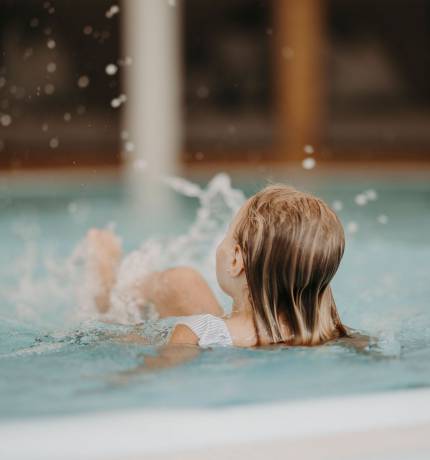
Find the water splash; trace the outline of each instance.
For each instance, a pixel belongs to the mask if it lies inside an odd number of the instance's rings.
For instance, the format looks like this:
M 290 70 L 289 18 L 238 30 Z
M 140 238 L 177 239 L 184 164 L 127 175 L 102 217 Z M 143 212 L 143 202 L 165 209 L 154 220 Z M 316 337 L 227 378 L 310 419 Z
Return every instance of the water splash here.
M 122 262 L 118 270 L 117 282 L 111 294 L 111 308 L 107 316 L 109 320 L 127 324 L 137 323 L 142 320 L 141 311 L 143 307 L 130 288 L 145 277 L 151 271 L 164 269 L 169 267 L 186 265 L 194 267 L 206 275 L 212 285 L 216 285 L 215 274 L 215 255 L 216 247 L 225 233 L 228 224 L 245 200 L 244 192 L 232 188 L 229 176 L 225 174 L 218 174 L 210 181 L 205 189 L 182 178 L 174 177 L 164 177 L 163 181 L 175 191 L 185 196 L 197 198 L 200 204 L 197 213 L 196 219 L 185 234 L 168 238 L 154 237 L 145 241 L 139 249 L 128 254 Z M 150 317 L 154 317 L 153 310 L 149 309 Z
M 27 334 L 27 325 L 34 331 L 33 340 L 43 332 L 47 333 L 44 342 L 55 334 L 69 334 L 71 329 L 89 329 L 84 324 L 88 321 L 92 322 L 102 320 L 128 325 L 139 324 L 144 319 L 150 319 L 155 317 L 153 310 L 147 308 L 146 315 L 142 313 L 142 306 L 135 302 L 129 288 L 130 284 L 141 279 L 149 272 L 179 265 L 193 266 L 205 275 L 212 286 L 216 286 L 215 271 L 215 250 L 230 221 L 245 200 L 243 192 L 232 187 L 230 177 L 225 174 L 218 174 L 204 187 L 178 177 L 163 177 L 161 181 L 180 195 L 198 200 L 199 205 L 195 219 L 184 234 L 167 238 L 155 235 L 142 243 L 141 247 L 125 256 L 118 268 L 116 284 L 111 296 L 112 307 L 108 314 L 100 315 L 94 303 L 94 292 L 98 289 L 97 280 L 86 268 L 89 252 L 84 240 L 78 243 L 70 257 L 65 259 L 54 253 L 46 255 L 35 242 L 35 233 L 40 236 L 40 231 L 28 225 L 20 225 L 17 231 L 24 247 L 22 255 L 16 262 L 13 277 L 14 283 L 7 291 L 0 294 L 14 310 L 13 317 L 23 327 L 21 332 Z M 30 354 L 45 348 L 31 348 Z M 49 346 L 46 351 L 57 349 Z M 28 354 L 23 347 L 23 355 Z M 17 335 L 21 334 L 17 328 Z M 110 229 L 115 231 L 111 224 Z

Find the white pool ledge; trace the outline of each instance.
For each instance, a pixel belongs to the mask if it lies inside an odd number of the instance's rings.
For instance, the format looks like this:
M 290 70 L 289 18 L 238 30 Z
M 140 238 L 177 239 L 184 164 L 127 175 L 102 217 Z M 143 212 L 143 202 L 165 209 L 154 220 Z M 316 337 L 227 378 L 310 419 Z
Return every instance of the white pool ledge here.
M 0 458 L 6 460 L 30 459 L 35 460 L 104 460 L 156 458 L 192 458 L 192 452 L 196 453 L 196 458 L 212 458 L 211 453 L 217 452 L 218 458 L 237 446 L 250 447 L 255 445 L 254 454 L 258 451 L 259 445 L 265 446 L 263 451 L 269 453 L 271 447 L 293 446 L 302 443 L 300 460 L 306 458 L 306 446 L 311 442 L 323 442 L 324 438 L 348 434 L 371 433 L 375 430 L 381 430 L 400 456 L 399 448 L 395 448 L 403 429 L 414 428 L 411 434 L 419 437 L 411 442 L 419 456 L 423 452 L 429 452 L 429 457 L 413 457 L 410 448 L 411 443 L 402 443 L 411 456 L 404 458 L 430 458 L 430 390 L 422 389 L 367 395 L 260 405 L 252 405 L 229 408 L 197 410 L 140 410 L 124 412 L 108 412 L 91 415 L 73 416 L 58 418 L 45 418 L 0 423 Z M 329 458 L 356 458 L 353 451 L 343 452 L 342 457 L 333 456 Z M 244 449 L 243 457 L 249 458 L 253 451 L 246 453 Z M 237 450 L 236 458 L 243 458 Z M 332 450 L 336 454 L 336 445 Z

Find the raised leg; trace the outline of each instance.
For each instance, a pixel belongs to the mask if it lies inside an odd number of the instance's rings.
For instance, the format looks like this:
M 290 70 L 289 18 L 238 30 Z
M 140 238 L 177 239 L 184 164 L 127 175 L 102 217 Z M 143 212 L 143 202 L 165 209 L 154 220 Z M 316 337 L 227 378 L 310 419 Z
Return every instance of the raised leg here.
M 92 229 L 87 232 L 86 240 L 88 252 L 87 253 L 87 268 L 94 284 L 94 300 L 97 307 L 101 313 L 105 313 L 110 307 L 110 303 L 109 299 L 111 290 L 115 283 L 116 279 L 116 272 L 122 253 L 120 240 L 110 230 Z
M 211 289 L 206 281 L 198 271 L 190 267 L 183 266 L 150 273 L 140 280 L 134 280 L 130 286 L 122 286 L 121 291 L 126 291 L 124 297 L 130 294 L 137 303 L 142 306 L 147 302 L 154 304 L 160 317 L 192 315 L 202 313 L 210 313 L 218 316 L 225 314 Z M 110 297 L 112 289 L 116 282 L 116 273 L 122 253 L 119 239 L 111 232 L 107 230 L 92 229 L 87 233 L 88 257 L 88 267 L 93 275 L 97 285 L 95 290 L 94 299 L 96 306 L 101 313 L 106 313 L 110 307 Z

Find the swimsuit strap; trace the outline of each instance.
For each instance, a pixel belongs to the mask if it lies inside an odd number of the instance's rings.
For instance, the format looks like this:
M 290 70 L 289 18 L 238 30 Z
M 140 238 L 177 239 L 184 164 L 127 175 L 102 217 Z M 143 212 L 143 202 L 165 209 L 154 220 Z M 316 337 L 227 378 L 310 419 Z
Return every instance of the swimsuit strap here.
M 175 324 L 182 324 L 188 326 L 198 338 L 198 344 L 200 347 L 221 346 L 233 346 L 233 342 L 229 331 L 225 322 L 222 318 L 209 314 L 200 314 L 180 318 Z

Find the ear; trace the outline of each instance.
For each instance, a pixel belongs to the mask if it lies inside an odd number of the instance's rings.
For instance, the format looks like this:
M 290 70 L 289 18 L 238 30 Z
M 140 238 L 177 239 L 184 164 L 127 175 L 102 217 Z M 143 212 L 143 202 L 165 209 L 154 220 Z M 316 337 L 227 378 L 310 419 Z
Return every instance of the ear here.
M 233 257 L 231 263 L 230 273 L 232 277 L 234 277 L 238 276 L 243 272 L 244 268 L 242 253 L 240 246 L 236 244 L 233 251 Z

